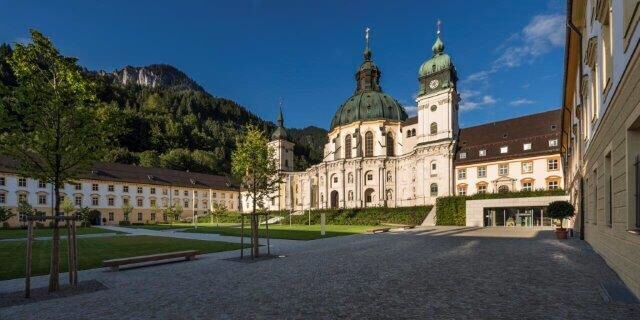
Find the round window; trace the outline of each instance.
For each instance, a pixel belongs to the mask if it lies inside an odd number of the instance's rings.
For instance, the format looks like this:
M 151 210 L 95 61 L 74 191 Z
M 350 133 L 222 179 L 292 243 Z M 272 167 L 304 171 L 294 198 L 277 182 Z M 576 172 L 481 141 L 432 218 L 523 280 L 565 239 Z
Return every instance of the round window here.
M 437 106 L 436 105 L 432 105 L 430 108 L 431 111 L 436 111 L 437 110 Z

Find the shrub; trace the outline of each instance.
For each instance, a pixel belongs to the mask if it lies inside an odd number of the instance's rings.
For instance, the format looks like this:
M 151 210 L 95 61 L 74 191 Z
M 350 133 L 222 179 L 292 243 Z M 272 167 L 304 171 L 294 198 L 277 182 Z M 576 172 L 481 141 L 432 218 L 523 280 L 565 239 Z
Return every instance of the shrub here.
M 45 224 L 41 222 L 36 222 L 35 225 L 37 229 L 40 229 L 45 228 Z
M 321 214 L 325 213 L 326 224 L 343 225 L 378 225 L 386 223 L 420 225 L 433 206 L 416 206 L 414 207 L 401 207 L 395 208 L 383 207 L 361 208 L 333 209 L 323 209 L 311 210 L 311 224 L 320 224 L 321 220 Z M 290 217 L 293 224 L 305 224 L 309 223 L 309 213 L 305 211 L 303 215 L 294 215 Z M 271 216 L 281 215 L 287 217 L 280 222 L 284 224 L 288 223 L 288 211 L 269 212 Z
M 120 220 L 118 224 L 121 226 L 127 226 L 131 225 L 131 222 L 130 221 L 122 220 L 121 222 Z
M 146 224 L 145 223 L 135 222 L 133 223 L 129 223 L 132 225 L 138 226 L 142 226 Z
M 9 227 L 10 227 L 8 222 L 3 222 L 3 228 L 5 229 L 9 229 Z

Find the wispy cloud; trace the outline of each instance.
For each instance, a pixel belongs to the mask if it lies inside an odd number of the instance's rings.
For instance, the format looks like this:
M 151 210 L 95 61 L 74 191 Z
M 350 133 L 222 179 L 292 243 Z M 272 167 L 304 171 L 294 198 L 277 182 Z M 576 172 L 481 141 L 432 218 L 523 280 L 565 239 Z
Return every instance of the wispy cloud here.
M 460 105 L 460 110 L 463 112 L 478 109 L 484 106 L 496 104 L 497 100 L 493 96 L 489 95 L 481 95 L 479 91 L 462 91 L 460 93 L 462 101 Z
M 511 105 L 514 106 L 526 105 L 535 103 L 535 101 L 525 98 L 522 98 L 511 101 L 509 104 Z
M 565 27 L 564 29 L 565 17 L 561 14 L 551 14 L 547 15 L 536 15 L 530 21 L 521 31 L 513 34 L 499 46 L 500 56 L 493 61 L 489 69 L 483 70 L 473 73 L 464 80 L 470 82 L 484 81 L 488 79 L 490 75 L 504 69 L 517 67 L 525 63 L 529 63 L 533 61 L 538 57 L 547 53 L 554 48 L 560 47 L 564 45 Z
M 406 105 L 404 106 L 403 106 L 409 117 L 413 117 L 417 115 L 417 108 L 416 106 Z

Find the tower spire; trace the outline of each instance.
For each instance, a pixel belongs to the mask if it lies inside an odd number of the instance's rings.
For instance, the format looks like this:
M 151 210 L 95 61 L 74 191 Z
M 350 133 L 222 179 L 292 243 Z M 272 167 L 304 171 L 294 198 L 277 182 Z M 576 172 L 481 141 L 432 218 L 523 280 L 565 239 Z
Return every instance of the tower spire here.
M 279 113 L 277 123 L 279 125 L 277 126 L 282 128 L 283 126 L 283 121 L 282 104 L 282 98 L 280 98 L 279 105 Z
M 444 44 L 441 40 L 440 38 L 442 21 L 439 18 L 437 21 L 437 25 L 436 40 L 432 47 L 432 51 L 434 56 L 442 54 L 444 51 Z
M 438 38 L 441 32 L 441 24 L 442 22 L 439 18 L 437 21 L 437 34 Z

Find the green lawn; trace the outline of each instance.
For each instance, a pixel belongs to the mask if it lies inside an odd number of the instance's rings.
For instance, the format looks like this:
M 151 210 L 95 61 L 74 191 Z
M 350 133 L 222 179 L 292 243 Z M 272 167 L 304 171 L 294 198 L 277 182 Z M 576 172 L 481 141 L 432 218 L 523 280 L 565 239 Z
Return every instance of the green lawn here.
M 182 229 L 193 228 L 193 223 L 175 223 L 173 224 L 154 224 L 134 225 L 122 226 L 120 227 L 133 228 L 141 229 L 158 230 Z M 240 224 L 234 223 L 220 223 L 219 226 L 236 226 Z M 215 224 L 203 223 L 199 223 L 198 226 L 215 226 Z
M 302 240 L 311 240 L 323 238 L 320 233 L 320 225 L 291 225 L 293 226 L 275 224 L 269 226 L 269 234 L 270 238 L 279 239 Z M 363 233 L 368 229 L 373 228 L 370 226 L 336 225 L 326 225 L 326 233 L 324 237 L 330 237 L 350 235 Z M 185 230 L 185 232 L 204 233 L 216 233 L 221 235 L 234 236 L 240 236 L 241 230 L 239 227 L 225 226 L 216 227 L 215 225 L 207 224 L 199 224 L 198 228 Z M 264 225 L 260 225 L 260 237 L 266 237 L 266 230 Z M 248 236 L 250 231 L 249 226 L 245 224 L 245 236 Z
M 26 240 L 27 234 L 27 229 L 0 229 L 0 239 L 6 239 L 25 238 Z M 77 229 L 77 235 L 89 234 L 110 233 L 117 233 L 113 231 L 92 227 L 81 227 Z M 35 229 L 35 237 L 48 237 L 52 236 L 53 229 L 49 228 L 45 228 L 41 229 Z M 67 231 L 66 226 L 60 227 L 60 236 L 67 236 Z
M 204 253 L 216 252 L 239 249 L 241 244 L 222 242 L 193 240 L 163 237 L 141 236 L 114 236 L 112 237 L 78 239 L 78 265 L 80 270 L 100 267 L 103 260 L 176 251 L 187 250 L 198 250 Z M 0 242 L 0 280 L 24 277 L 25 263 L 25 248 L 26 242 L 22 241 L 17 242 Z M 35 241 L 33 247 L 33 275 L 48 274 L 50 261 L 50 247 L 51 241 Z M 67 240 L 61 240 L 61 270 L 67 271 Z

